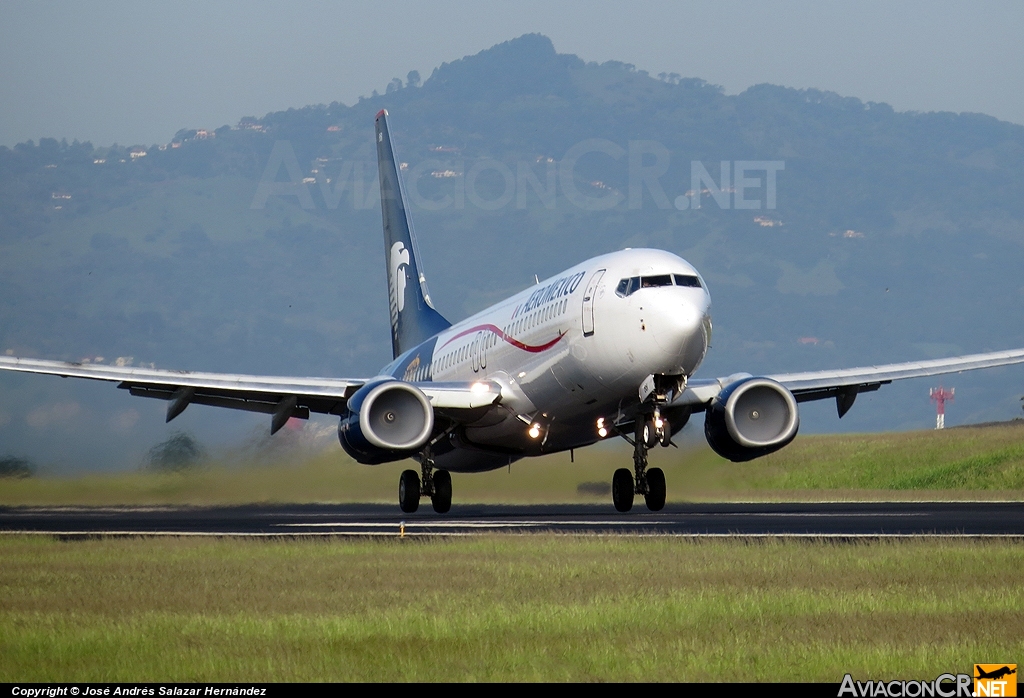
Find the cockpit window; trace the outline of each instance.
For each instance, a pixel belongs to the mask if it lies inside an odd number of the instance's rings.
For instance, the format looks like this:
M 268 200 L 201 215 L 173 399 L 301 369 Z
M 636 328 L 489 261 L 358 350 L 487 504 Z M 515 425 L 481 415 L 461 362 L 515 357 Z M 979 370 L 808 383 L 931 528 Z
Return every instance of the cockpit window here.
M 691 275 L 673 274 L 647 276 L 623 278 L 617 285 L 616 294 L 622 297 L 626 297 L 642 288 L 661 287 L 674 285 L 683 287 L 702 288 L 699 277 Z
M 641 277 L 641 287 L 643 288 L 669 286 L 673 285 L 672 279 L 671 275 L 665 275 L 647 276 Z
M 675 285 L 679 286 L 688 287 L 700 288 L 701 284 L 699 278 L 695 276 L 677 274 L 674 275 L 675 281 Z
M 640 288 L 640 277 L 632 277 L 621 279 L 616 289 L 617 295 L 624 297 L 628 296 Z

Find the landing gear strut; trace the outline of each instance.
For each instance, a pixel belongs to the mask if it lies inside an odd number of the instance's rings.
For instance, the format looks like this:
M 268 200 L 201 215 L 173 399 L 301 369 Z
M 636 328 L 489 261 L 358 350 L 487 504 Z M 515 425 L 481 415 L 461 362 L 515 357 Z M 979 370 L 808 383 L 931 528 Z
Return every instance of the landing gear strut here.
M 634 494 L 642 495 L 649 510 L 658 511 L 664 507 L 666 496 L 666 483 L 663 471 L 659 468 L 648 468 L 648 460 L 647 456 L 649 449 L 657 444 L 668 445 L 671 435 L 669 423 L 661 417 L 659 411 L 656 407 L 652 414 L 638 417 L 632 442 L 634 447 L 633 460 L 635 477 L 625 468 L 617 469 L 613 477 L 612 488 L 613 502 L 617 511 L 628 512 L 633 506 Z
M 434 463 L 428 451 L 422 455 L 421 466 L 422 478 L 413 470 L 407 470 L 402 473 L 399 485 L 399 503 L 403 512 L 410 513 L 417 511 L 421 496 L 429 496 L 435 512 L 443 514 L 451 509 L 452 485 L 450 473 L 445 470 L 434 471 Z

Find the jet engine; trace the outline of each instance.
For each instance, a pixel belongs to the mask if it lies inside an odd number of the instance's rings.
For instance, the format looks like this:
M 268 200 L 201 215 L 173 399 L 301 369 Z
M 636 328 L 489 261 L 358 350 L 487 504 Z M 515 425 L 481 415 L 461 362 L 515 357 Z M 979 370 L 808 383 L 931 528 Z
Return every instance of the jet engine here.
M 421 449 L 430 437 L 434 426 L 433 408 L 425 394 L 413 385 L 398 380 L 387 379 L 366 384 L 350 397 L 347 403 L 348 414 L 339 423 L 339 439 L 344 450 L 362 464 L 376 464 L 404 459 Z
M 797 434 L 799 423 L 799 414 L 796 400 L 790 391 L 778 382 L 767 378 L 749 377 L 737 380 L 725 387 L 707 409 L 705 417 L 705 435 L 709 444 L 716 453 L 734 462 L 748 461 L 776 451 L 789 444 Z

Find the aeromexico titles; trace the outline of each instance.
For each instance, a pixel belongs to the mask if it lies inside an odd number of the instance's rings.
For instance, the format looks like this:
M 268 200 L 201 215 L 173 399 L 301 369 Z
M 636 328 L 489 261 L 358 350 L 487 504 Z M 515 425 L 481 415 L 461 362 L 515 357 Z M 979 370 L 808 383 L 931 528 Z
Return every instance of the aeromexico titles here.
M 539 353 L 551 348 L 565 336 L 560 329 L 551 340 L 538 344 L 530 344 L 519 340 L 511 333 L 530 324 L 530 315 L 534 310 L 541 316 L 550 318 L 562 313 L 569 302 L 568 298 L 576 291 L 587 272 L 582 271 L 559 278 L 531 294 L 527 300 L 516 305 L 505 323 L 501 326 L 487 322 L 462 329 L 463 322 L 456 330 L 445 332 L 440 346 L 435 339 L 430 341 L 428 355 L 432 358 L 422 364 L 422 355 L 419 351 L 401 377 L 405 380 L 432 380 L 436 369 L 441 376 L 445 368 L 456 364 L 460 351 L 454 348 L 458 340 L 471 335 L 475 335 L 468 348 L 463 347 L 463 353 L 476 358 L 476 372 L 486 368 L 486 349 L 500 341 L 522 351 L 530 353 Z M 436 366 L 433 360 L 434 355 L 438 356 Z M 490 319 L 486 315 L 481 319 Z
M 590 259 L 452 326 L 432 305 L 419 257 L 385 110 L 375 117 L 394 359 L 373 378 L 284 377 L 202 373 L 0 357 L 0 369 L 113 381 L 133 395 L 168 400 L 167 422 L 195 403 L 271 414 L 272 434 L 292 418 L 308 418 L 311 412 L 339 415 L 339 438 L 344 449 L 359 463 L 374 464 L 413 458 L 420 468 L 405 470 L 399 481 L 399 504 L 404 512 L 416 511 L 422 496 L 430 497 L 434 511 L 446 513 L 453 502 L 451 472 L 476 472 L 503 467 L 520 458 L 580 448 L 607 437 L 621 436 L 633 445 L 633 469 L 619 468 L 612 479 L 612 499 L 617 510 L 628 511 L 639 494 L 652 511 L 664 507 L 666 490 L 664 472 L 647 466 L 648 450 L 667 445 L 693 414 L 704 412 L 704 432 L 713 450 L 734 461 L 751 460 L 790 444 L 799 427 L 799 402 L 832 398 L 841 418 L 860 394 L 895 380 L 1024 362 L 1024 349 L 880 366 L 761 376 L 740 373 L 713 379 L 692 379 L 708 349 L 711 335 L 710 297 L 702 277 L 688 262 L 668 252 L 648 249 L 623 250 Z

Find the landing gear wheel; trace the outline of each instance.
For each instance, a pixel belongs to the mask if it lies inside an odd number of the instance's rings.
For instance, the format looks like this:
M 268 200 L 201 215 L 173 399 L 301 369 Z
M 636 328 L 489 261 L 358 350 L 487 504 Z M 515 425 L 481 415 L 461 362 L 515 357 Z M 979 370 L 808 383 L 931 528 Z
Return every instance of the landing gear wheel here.
M 431 496 L 431 500 L 434 511 L 440 514 L 446 513 L 451 509 L 452 489 L 452 483 L 450 473 L 445 470 L 438 470 L 433 473 L 433 493 Z
M 403 512 L 408 513 L 412 513 L 417 511 L 419 505 L 420 493 L 420 481 L 418 473 L 413 470 L 405 470 L 401 476 L 399 486 L 399 503 Z
M 662 447 L 668 447 L 671 442 L 671 429 L 668 421 L 663 419 L 663 424 L 662 431 L 660 435 L 660 443 Z
M 650 511 L 660 511 L 664 506 L 666 498 L 666 481 L 663 471 L 659 468 L 654 467 L 647 470 L 646 475 L 648 490 L 645 496 L 646 505 Z
M 633 477 L 629 470 L 624 468 L 620 468 L 615 471 L 612 482 L 612 493 L 614 506 L 618 512 L 628 512 L 632 508 L 634 497 L 634 484 Z
M 642 429 L 642 440 L 644 445 L 648 448 L 655 446 L 659 442 L 659 437 L 653 421 L 647 418 L 644 422 Z

